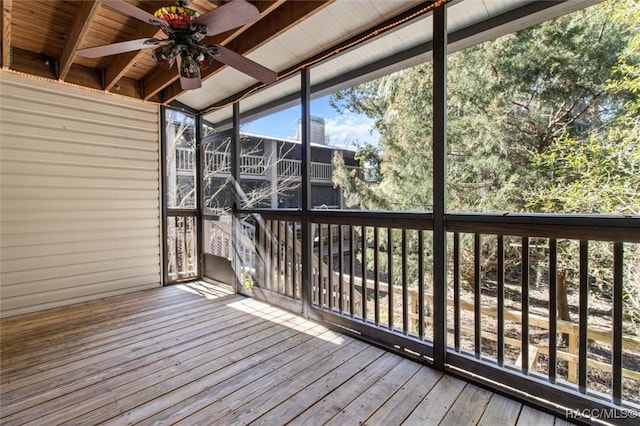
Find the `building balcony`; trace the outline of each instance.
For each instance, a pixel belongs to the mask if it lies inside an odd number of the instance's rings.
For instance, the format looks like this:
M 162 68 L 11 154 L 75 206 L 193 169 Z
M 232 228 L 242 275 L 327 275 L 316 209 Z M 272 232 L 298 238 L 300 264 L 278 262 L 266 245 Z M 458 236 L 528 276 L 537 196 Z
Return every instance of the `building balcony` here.
M 277 179 L 286 179 L 290 178 L 301 179 L 301 160 L 283 158 L 274 161 L 263 155 L 242 155 L 240 159 L 240 175 L 248 179 L 269 180 L 274 179 L 272 169 L 276 170 Z M 206 172 L 216 176 L 225 177 L 231 174 L 231 155 L 227 153 L 214 153 L 206 152 L 205 157 Z M 194 175 L 196 160 L 194 151 L 189 148 L 176 148 L 176 172 L 178 176 L 190 176 Z M 332 163 L 311 162 L 311 176 L 312 182 L 321 183 L 331 183 L 335 168 Z M 348 170 L 355 170 L 359 167 L 347 166 Z

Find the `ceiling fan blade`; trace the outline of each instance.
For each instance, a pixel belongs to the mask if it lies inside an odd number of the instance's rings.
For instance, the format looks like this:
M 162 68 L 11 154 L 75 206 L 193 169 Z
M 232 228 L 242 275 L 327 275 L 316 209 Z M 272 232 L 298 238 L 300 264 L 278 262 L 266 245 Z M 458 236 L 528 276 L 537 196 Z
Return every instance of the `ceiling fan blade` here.
M 221 45 L 213 45 L 219 50 L 221 54 L 213 58 L 242 72 L 253 77 L 262 82 L 268 84 L 275 82 L 277 79 L 277 73 L 243 56 Z
M 150 38 L 146 38 L 144 39 L 140 39 L 122 42 L 101 46 L 76 50 L 76 54 L 83 57 L 91 58 L 95 58 L 117 54 L 165 44 L 169 41 Z
M 160 26 L 162 27 L 167 25 L 165 22 L 158 19 L 151 14 L 128 3 L 123 0 L 102 0 L 102 3 L 107 5 L 110 7 L 149 24 Z
M 182 55 L 178 55 L 177 58 L 178 62 L 178 66 L 180 77 L 180 81 L 182 89 L 187 90 L 192 90 L 200 88 L 202 86 L 201 79 L 200 70 L 197 64 L 194 59 L 187 56 L 183 59 Z
M 253 5 L 244 0 L 233 0 L 195 19 L 193 22 L 207 26 L 207 35 L 209 36 L 222 33 L 249 23 L 255 22 L 260 18 L 260 14 L 257 8 Z

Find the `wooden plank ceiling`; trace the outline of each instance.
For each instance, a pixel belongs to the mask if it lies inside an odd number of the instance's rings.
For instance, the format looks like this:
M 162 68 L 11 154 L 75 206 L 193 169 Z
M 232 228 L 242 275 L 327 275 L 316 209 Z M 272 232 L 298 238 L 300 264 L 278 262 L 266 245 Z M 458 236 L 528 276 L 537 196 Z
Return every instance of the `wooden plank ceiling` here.
M 93 89 L 102 90 L 159 103 L 168 103 L 183 93 L 175 66 L 169 70 L 158 68 L 151 56 L 152 49 L 148 49 L 93 59 L 76 56 L 75 51 L 79 49 L 142 38 L 165 38 L 161 30 L 115 10 L 97 0 L 2 0 L 2 67 L 31 75 L 58 80 Z M 334 0 L 295 1 L 277 0 L 251 1 L 260 11 L 261 19 L 256 22 L 206 39 L 205 44 L 221 44 L 243 55 L 249 53 L 323 8 Z M 150 13 L 163 6 L 174 5 L 174 0 L 125 0 L 131 4 Z M 222 5 L 227 2 L 215 0 L 193 0 L 188 6 L 202 14 Z M 204 81 L 224 68 L 220 62 L 216 63 L 202 74 Z

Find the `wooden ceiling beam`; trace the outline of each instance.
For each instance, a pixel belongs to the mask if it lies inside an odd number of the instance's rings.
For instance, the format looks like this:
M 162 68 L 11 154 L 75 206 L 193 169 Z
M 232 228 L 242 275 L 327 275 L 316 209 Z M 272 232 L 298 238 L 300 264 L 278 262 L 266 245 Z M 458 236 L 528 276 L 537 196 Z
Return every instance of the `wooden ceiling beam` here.
M 172 68 L 171 70 L 159 70 L 146 78 L 144 82 L 146 97 L 150 97 L 159 93 L 162 89 L 175 82 L 179 83 L 179 76 L 177 70 Z M 219 44 L 224 45 L 237 37 L 249 29 L 252 31 L 256 24 L 249 24 L 230 31 L 214 36 L 205 38 L 203 41 L 204 44 Z M 258 23 L 267 16 L 284 4 L 287 3 L 286 0 L 274 0 L 270 1 L 255 1 L 253 3 L 258 9 L 262 18 Z
M 61 55 L 59 59 L 59 71 L 58 80 L 65 80 L 76 55 L 75 52 L 79 47 L 88 31 L 90 26 L 100 7 L 100 3 L 95 0 L 88 0 L 79 2 L 79 13 L 69 34 Z
M 224 45 L 239 54 L 245 55 L 256 49 L 306 18 L 332 3 L 335 0 L 326 0 L 322 1 L 286 1 L 271 13 L 253 25 L 245 37 L 236 38 Z M 169 103 L 184 92 L 180 85 L 180 81 L 176 81 L 164 89 L 163 94 L 163 103 Z M 216 61 L 211 67 L 202 73 L 202 77 L 203 81 L 220 71 L 225 65 Z
M 2 16 L 0 21 L 2 37 L 2 43 L 1 47 L 2 51 L 1 58 L 1 64 L 3 68 L 9 68 L 11 65 L 11 26 L 12 4 L 12 0 L 2 0 L 2 6 L 1 10 Z

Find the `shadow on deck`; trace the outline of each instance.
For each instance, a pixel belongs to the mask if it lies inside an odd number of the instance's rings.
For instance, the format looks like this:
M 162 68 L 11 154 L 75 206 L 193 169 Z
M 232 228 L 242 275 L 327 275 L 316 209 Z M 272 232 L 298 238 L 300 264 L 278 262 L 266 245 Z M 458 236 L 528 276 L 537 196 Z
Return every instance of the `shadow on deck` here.
M 565 421 L 397 355 L 328 329 L 321 325 L 256 300 L 233 294 L 229 288 L 199 282 L 146 291 L 2 319 L 2 363 L 0 420 L 3 425 L 80 423 L 87 424 L 221 424 L 373 425 L 420 424 L 560 425 Z

